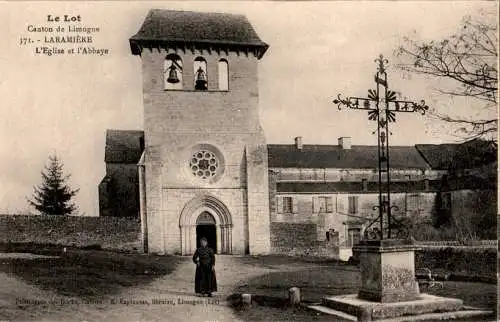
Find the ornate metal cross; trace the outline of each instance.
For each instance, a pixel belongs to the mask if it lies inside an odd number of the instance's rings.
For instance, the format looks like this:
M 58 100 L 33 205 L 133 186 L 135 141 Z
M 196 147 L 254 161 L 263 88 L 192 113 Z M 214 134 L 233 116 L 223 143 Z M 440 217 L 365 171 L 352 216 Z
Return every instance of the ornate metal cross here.
M 390 161 L 389 138 L 389 123 L 396 122 L 396 112 L 419 112 L 423 115 L 429 108 L 423 99 L 418 103 L 412 101 L 398 100 L 396 93 L 388 88 L 386 69 L 387 60 L 381 55 L 374 61 L 379 64 L 375 76 L 376 89 L 372 89 L 368 90 L 368 98 L 350 96 L 343 99 L 339 93 L 337 97 L 333 102 L 340 110 L 342 105 L 352 109 L 368 110 L 368 119 L 377 122 L 378 152 L 378 172 L 379 198 L 378 205 L 373 206 L 373 210 L 378 210 L 378 217 L 369 223 L 366 231 L 370 231 L 370 228 L 375 222 L 380 221 L 380 231 L 372 230 L 372 236 L 367 236 L 367 238 L 374 238 L 378 239 L 391 238 L 391 230 L 401 226 L 400 222 L 391 215 L 392 210 L 398 211 L 398 206 L 391 205 L 390 192 Z M 386 215 L 387 222 L 385 227 L 384 215 Z

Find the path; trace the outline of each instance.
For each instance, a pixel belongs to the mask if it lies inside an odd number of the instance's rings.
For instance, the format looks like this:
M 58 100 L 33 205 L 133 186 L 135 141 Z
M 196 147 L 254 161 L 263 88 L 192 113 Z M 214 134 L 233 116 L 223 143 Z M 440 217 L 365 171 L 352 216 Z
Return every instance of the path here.
M 59 296 L 50 292 L 41 290 L 4 274 L 0 275 L 3 284 L 14 291 L 8 298 L 12 299 L 9 304 L 4 301 L 0 303 L 2 311 L 10 313 L 5 317 L 17 320 L 56 321 L 198 321 L 241 321 L 227 304 L 225 300 L 235 287 L 241 284 L 243 280 L 272 271 L 277 268 L 267 267 L 261 267 L 245 264 L 234 256 L 217 256 L 216 267 L 219 291 L 212 299 L 193 296 L 194 287 L 193 283 L 195 266 L 188 257 L 183 257 L 175 271 L 164 277 L 159 278 L 148 284 L 126 289 L 119 294 L 104 300 L 102 304 L 80 304 L 48 305 L 28 306 L 23 311 L 15 304 L 15 299 L 26 298 L 33 300 L 63 299 L 68 302 L 73 299 Z M 153 300 L 157 300 L 162 304 L 152 304 Z M 110 303 L 115 300 L 115 304 Z

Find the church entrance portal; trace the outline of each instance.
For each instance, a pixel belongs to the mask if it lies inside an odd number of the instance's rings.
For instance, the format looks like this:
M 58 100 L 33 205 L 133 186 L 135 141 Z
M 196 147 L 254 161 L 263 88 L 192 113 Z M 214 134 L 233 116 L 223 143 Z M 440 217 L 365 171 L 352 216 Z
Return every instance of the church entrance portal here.
M 232 254 L 232 230 L 233 226 L 230 213 L 227 207 L 217 198 L 209 194 L 203 194 L 195 197 L 187 202 L 180 215 L 179 223 L 181 242 L 181 255 L 192 255 L 199 246 L 199 238 L 206 237 L 209 245 L 218 254 Z
M 216 226 L 215 220 L 212 215 L 208 212 L 204 211 L 199 216 L 196 222 L 196 242 L 197 248 L 201 246 L 200 244 L 200 240 L 203 236 L 207 239 L 208 243 L 208 247 L 212 248 L 216 253 L 217 249 Z

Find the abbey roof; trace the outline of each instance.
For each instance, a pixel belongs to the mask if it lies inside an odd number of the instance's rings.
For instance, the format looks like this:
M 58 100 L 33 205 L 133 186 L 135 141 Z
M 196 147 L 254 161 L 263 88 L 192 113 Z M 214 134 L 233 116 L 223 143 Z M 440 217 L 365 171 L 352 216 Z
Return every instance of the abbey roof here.
M 355 145 L 348 149 L 344 149 L 340 146 L 336 145 L 304 145 L 300 150 L 293 144 L 287 145 L 268 145 L 268 164 L 269 168 L 335 168 L 368 169 L 376 169 L 378 166 L 378 150 L 377 146 Z M 416 168 L 421 169 L 430 168 L 425 160 L 414 146 L 394 146 L 390 148 L 390 162 L 391 168 L 412 169 Z

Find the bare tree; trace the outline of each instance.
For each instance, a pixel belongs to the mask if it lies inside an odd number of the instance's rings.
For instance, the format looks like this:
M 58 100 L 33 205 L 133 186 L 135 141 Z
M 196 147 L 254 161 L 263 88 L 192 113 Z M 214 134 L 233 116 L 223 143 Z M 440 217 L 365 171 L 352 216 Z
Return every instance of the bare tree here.
M 479 20 L 469 16 L 465 17 L 459 30 L 449 37 L 439 41 L 421 42 L 405 37 L 402 46 L 396 50 L 396 55 L 400 60 L 397 66 L 404 71 L 438 78 L 451 80 L 451 89 L 444 85 L 438 89 L 440 93 L 457 97 L 465 97 L 472 98 L 472 102 L 478 102 L 470 108 L 478 108 L 477 112 L 482 112 L 488 117 L 474 116 L 474 112 L 467 117 L 459 117 L 434 111 L 433 115 L 441 120 L 453 123 L 459 126 L 459 132 L 468 139 L 483 137 L 496 137 L 498 123 L 496 114 L 497 104 L 498 76 L 497 70 L 498 56 L 498 27 L 496 18 L 491 13 L 481 12 Z

